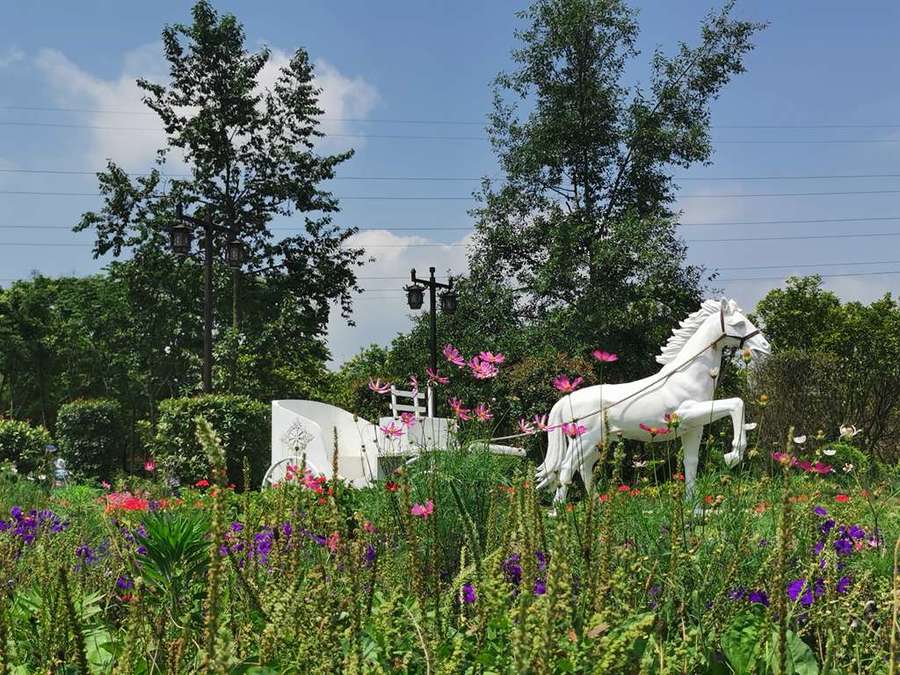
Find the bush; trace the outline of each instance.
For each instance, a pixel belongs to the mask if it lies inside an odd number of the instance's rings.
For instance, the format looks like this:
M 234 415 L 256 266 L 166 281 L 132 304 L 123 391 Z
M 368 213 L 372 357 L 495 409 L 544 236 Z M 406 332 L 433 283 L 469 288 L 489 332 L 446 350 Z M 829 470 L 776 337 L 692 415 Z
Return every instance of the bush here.
M 159 408 L 159 417 L 154 445 L 157 460 L 161 468 L 170 471 L 184 482 L 193 483 L 200 479 L 209 477 L 210 464 L 196 436 L 196 416 L 204 417 L 220 437 L 226 453 L 228 480 L 243 489 L 247 487 L 243 483 L 243 464 L 245 459 L 249 462 L 251 486 L 259 485 L 270 462 L 270 409 L 268 405 L 244 396 L 228 395 L 206 395 L 192 398 L 176 398 L 162 401 Z
M 33 471 L 38 468 L 45 453 L 46 446 L 51 443 L 51 437 L 47 429 L 41 426 L 32 426 L 24 421 L 0 419 L 0 462 L 9 461 L 16 465 L 19 472 L 25 474 Z
M 858 473 L 867 471 L 869 466 L 869 459 L 862 451 L 850 444 L 842 441 L 838 441 L 829 444 L 823 447 L 824 460 L 831 464 L 838 473 L 842 473 L 843 466 L 852 465 L 854 471 Z
M 69 470 L 88 477 L 100 479 L 109 479 L 118 467 L 124 468 L 123 462 L 126 445 L 126 435 L 121 406 L 117 401 L 109 399 L 84 399 L 65 404 L 59 408 L 56 426 L 56 434 L 62 455 L 66 461 Z

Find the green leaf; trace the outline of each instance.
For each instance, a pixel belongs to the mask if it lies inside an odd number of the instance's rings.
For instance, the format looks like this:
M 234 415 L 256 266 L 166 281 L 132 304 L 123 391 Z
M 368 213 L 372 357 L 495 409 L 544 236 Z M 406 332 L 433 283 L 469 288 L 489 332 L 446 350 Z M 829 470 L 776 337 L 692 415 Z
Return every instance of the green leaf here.
M 723 653 L 736 674 L 741 675 L 748 674 L 758 670 L 756 666 L 759 658 L 759 642 L 764 622 L 764 616 L 754 613 L 746 612 L 737 615 L 722 636 L 721 641 Z

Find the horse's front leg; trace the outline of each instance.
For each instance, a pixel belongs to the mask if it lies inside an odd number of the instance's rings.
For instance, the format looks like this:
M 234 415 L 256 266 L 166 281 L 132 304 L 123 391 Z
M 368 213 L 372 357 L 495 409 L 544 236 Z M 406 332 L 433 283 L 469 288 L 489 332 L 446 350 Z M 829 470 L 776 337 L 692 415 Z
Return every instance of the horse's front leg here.
M 702 426 L 727 416 L 732 417 L 733 429 L 732 451 L 725 454 L 725 462 L 730 467 L 735 466 L 742 458 L 747 445 L 744 427 L 744 404 L 741 398 L 730 398 L 708 401 L 695 402 L 691 401 L 683 403 L 676 411 L 683 425 L 691 427 L 698 425 Z
M 703 429 L 702 425 L 688 430 L 682 434 L 681 440 L 683 449 L 685 484 L 685 499 L 689 501 L 693 498 L 694 492 L 694 488 L 697 472 L 699 460 L 699 447 L 701 442 Z

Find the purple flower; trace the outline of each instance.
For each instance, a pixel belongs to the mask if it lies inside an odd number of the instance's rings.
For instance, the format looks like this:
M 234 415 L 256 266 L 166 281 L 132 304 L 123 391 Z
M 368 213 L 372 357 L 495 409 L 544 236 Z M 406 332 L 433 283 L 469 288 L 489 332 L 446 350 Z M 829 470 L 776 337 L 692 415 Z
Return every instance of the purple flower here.
M 133 582 L 128 577 L 124 576 L 119 576 L 116 582 L 117 587 L 122 590 L 127 590 L 133 588 Z
M 813 512 L 817 515 L 821 517 L 823 517 L 827 516 L 827 511 L 824 507 L 820 506 L 816 506 L 813 510 Z
M 538 570 L 542 572 L 546 570 L 547 564 L 547 558 L 545 553 L 540 550 L 536 550 L 535 554 L 538 565 Z
M 853 524 L 855 525 L 851 525 L 848 531 L 849 536 L 854 539 L 863 539 L 865 536 L 865 532 L 860 526 Z
M 762 605 L 768 607 L 769 605 L 769 599 L 767 593 L 763 590 L 754 590 L 749 592 L 748 597 L 749 602 Z
M 742 587 L 735 587 L 728 591 L 727 596 L 729 600 L 736 601 L 742 600 L 746 594 L 746 589 Z
M 825 540 L 820 538 L 815 544 L 813 549 L 814 555 L 819 555 L 823 549 L 825 544 Z
M 286 522 L 282 524 L 282 531 L 285 536 L 289 538 L 291 536 L 293 529 L 291 522 Z
M 851 577 L 847 576 L 842 576 L 838 581 L 836 585 L 836 591 L 838 594 L 842 594 L 846 593 L 852 581 Z
M 796 602 L 806 582 L 804 578 L 800 578 L 794 580 L 788 584 L 787 589 L 787 593 L 791 601 Z
M 546 582 L 542 579 L 538 578 L 535 582 L 533 588 L 533 594 L 537 596 L 544 595 L 546 592 Z
M 834 542 L 834 548 L 836 552 L 840 555 L 848 555 L 852 553 L 853 549 L 853 545 L 851 540 L 847 539 L 839 539 Z
M 505 560 L 502 565 L 502 568 L 509 582 L 517 585 L 521 582 L 522 572 L 522 568 L 520 562 L 520 556 L 518 553 L 514 553 Z
M 23 511 L 20 506 L 14 505 L 10 510 L 11 516 L 17 521 L 21 519 Z
M 232 532 L 239 532 L 243 530 L 243 524 L 237 521 L 233 521 L 231 524 L 230 528 Z
M 366 547 L 364 555 L 364 561 L 366 565 L 371 565 L 375 560 L 377 556 L 377 550 L 373 544 L 369 543 Z
M 820 531 L 823 535 L 827 535 L 831 531 L 835 525 L 835 521 L 832 519 L 827 519 L 820 527 Z
M 473 604 L 477 599 L 477 594 L 473 584 L 467 582 L 462 586 L 463 602 L 466 604 Z
M 136 552 L 139 555 L 146 555 L 147 553 L 147 549 L 145 546 L 141 545 L 137 547 Z

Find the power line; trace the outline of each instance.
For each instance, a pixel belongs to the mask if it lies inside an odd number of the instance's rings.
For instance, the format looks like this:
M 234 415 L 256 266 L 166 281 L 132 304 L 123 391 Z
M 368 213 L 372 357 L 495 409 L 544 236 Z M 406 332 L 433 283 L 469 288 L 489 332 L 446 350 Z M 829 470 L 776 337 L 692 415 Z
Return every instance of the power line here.
M 761 139 L 712 139 L 714 144 L 765 145 L 802 144 L 824 145 L 837 144 L 863 144 L 900 143 L 900 139 L 885 138 L 887 139 L 775 139 L 771 140 Z M 327 137 L 340 138 L 407 140 L 490 141 L 489 136 L 483 136 L 396 134 L 329 133 L 324 133 Z M 23 121 L 0 121 L 0 126 L 51 128 L 73 128 L 108 131 L 147 132 L 159 133 L 163 129 L 147 127 L 131 127 L 96 125 Z
M 758 198 L 800 197 L 875 195 L 900 194 L 900 189 L 893 190 L 834 191 L 779 193 L 743 193 L 721 194 L 684 194 L 676 195 L 679 199 Z M 401 195 L 395 196 L 367 195 L 355 196 L 337 196 L 338 200 L 361 201 L 471 201 L 473 196 L 413 196 Z M 16 190 L 0 190 L 0 194 L 8 195 L 100 197 L 101 193 L 91 192 L 34 191 Z
M 875 179 L 900 178 L 900 173 L 864 173 L 862 174 L 828 174 L 782 175 L 732 176 L 673 176 L 674 181 L 773 181 L 784 180 Z M 487 176 L 469 177 L 447 176 L 351 176 L 336 176 L 330 180 L 390 182 L 394 181 L 399 182 L 479 182 Z M 88 170 L 46 169 L 0 168 L 0 173 L 35 175 L 75 175 L 94 176 L 106 169 Z M 178 174 L 160 173 L 163 178 L 190 178 L 191 174 Z M 128 174 L 134 176 L 147 176 L 149 172 L 129 172 Z M 493 180 L 502 180 L 501 176 L 492 176 Z
M 759 241 L 781 241 L 798 240 L 874 238 L 900 236 L 900 232 L 889 232 L 887 233 L 873 233 L 816 235 L 778 236 L 686 239 L 687 243 L 754 242 Z M 391 244 L 376 244 L 360 245 L 362 249 L 375 248 L 399 248 L 464 247 L 469 244 L 455 242 L 445 243 L 428 242 L 427 243 Z M 68 242 L 0 242 L 0 246 L 39 247 L 91 247 L 91 244 L 83 244 Z
M 868 179 L 900 178 L 900 173 L 871 173 L 867 174 L 838 174 L 727 176 L 673 176 L 674 181 L 772 181 L 787 180 Z M 336 176 L 328 180 L 388 182 L 478 182 L 484 179 L 504 180 L 498 176 L 378 176 L 351 176 Z M 6 168 L 0 168 L 0 173 L 34 175 L 73 175 L 94 176 L 106 169 L 86 170 Z M 191 174 L 173 174 L 161 172 L 160 176 L 166 178 L 191 178 Z M 149 172 L 126 171 L 131 176 L 148 176 Z
M 900 128 L 900 124 L 894 123 L 805 123 L 801 124 L 786 123 L 782 124 L 730 124 L 712 125 L 712 128 L 725 129 L 766 129 L 770 130 L 781 129 L 891 129 Z M 486 125 L 486 121 L 466 120 L 390 118 L 330 117 L 324 116 L 318 119 L 322 121 L 362 123 L 406 124 L 451 125 L 478 126 Z M 0 110 L 30 112 L 53 112 L 157 116 L 156 112 L 145 109 L 111 109 L 10 105 L 0 106 Z

